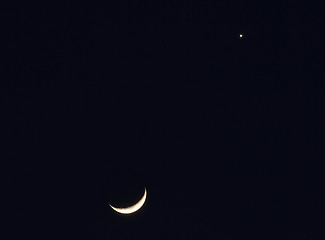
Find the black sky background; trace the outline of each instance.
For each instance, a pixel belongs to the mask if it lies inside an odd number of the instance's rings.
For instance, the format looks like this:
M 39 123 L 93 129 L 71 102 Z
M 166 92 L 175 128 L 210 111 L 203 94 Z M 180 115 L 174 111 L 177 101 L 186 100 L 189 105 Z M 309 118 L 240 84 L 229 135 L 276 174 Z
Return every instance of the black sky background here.
M 315 229 L 321 225 L 320 206 L 324 197 L 320 177 L 322 172 L 323 134 L 324 73 L 319 62 L 321 40 L 319 30 L 305 19 L 319 21 L 321 15 L 315 6 L 308 7 L 270 1 L 249 2 L 239 1 L 166 1 L 162 3 L 142 1 L 130 1 L 102 4 L 67 1 L 64 5 L 46 2 L 41 4 L 25 3 L 20 6 L 4 6 L 5 27 L 3 31 L 5 51 L 2 66 L 1 94 L 3 181 L 3 194 L 6 221 L 11 238 L 75 239 L 277 239 L 281 236 L 287 239 L 317 239 Z M 130 216 L 121 216 L 111 210 L 107 203 L 127 205 L 141 197 L 145 186 L 149 192 L 147 202 L 139 212 Z M 245 34 L 243 39 L 238 38 L 239 33 Z

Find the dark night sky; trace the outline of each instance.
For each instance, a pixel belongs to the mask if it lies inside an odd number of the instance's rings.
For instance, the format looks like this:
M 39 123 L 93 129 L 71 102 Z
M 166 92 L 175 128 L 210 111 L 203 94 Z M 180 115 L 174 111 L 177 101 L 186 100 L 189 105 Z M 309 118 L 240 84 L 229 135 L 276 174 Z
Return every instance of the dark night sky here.
M 314 239 L 320 217 L 316 213 L 325 194 L 319 193 L 321 164 L 305 164 L 306 159 L 319 160 L 323 151 L 324 89 L 321 81 L 325 75 L 316 63 L 319 56 L 320 35 L 304 18 L 318 21 L 321 16 L 317 8 L 304 9 L 300 6 L 270 1 L 163 1 L 159 4 L 146 1 L 132 1 L 108 4 L 99 4 L 67 1 L 64 5 L 45 2 L 39 5 L 28 3 L 18 6 L 5 6 L 1 15 L 5 17 L 4 39 L 5 55 L 2 65 L 1 100 L 3 165 L 5 186 L 2 191 L 6 204 L 8 228 L 12 238 L 76 239 L 278 239 L 281 235 L 288 239 Z M 130 216 L 122 216 L 115 213 L 108 207 L 108 202 L 126 204 L 140 198 L 145 186 L 148 191 L 147 202 L 139 212 Z M 245 34 L 243 40 L 237 37 L 241 33 Z M 302 36 L 298 41 L 295 34 Z

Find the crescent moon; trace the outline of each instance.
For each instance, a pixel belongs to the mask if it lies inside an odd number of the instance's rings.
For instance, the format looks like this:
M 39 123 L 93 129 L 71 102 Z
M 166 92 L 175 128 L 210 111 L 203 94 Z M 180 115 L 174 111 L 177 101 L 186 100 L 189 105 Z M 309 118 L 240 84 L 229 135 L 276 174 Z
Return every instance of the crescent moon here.
M 144 204 L 146 200 L 147 194 L 146 187 L 145 190 L 144 194 L 140 200 L 135 204 L 129 207 L 125 208 L 119 208 L 113 207 L 113 206 L 109 204 L 110 207 L 117 212 L 123 214 L 130 214 L 135 212 L 139 210 Z

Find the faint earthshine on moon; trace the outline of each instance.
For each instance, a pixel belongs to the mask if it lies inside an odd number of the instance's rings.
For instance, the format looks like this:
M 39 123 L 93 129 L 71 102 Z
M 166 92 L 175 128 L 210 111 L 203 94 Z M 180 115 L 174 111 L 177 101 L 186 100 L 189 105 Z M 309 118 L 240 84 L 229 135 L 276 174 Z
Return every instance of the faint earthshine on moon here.
M 119 208 L 113 207 L 113 206 L 109 204 L 110 207 L 117 212 L 123 214 L 130 214 L 135 212 L 139 210 L 144 204 L 146 200 L 147 192 L 145 187 L 145 191 L 143 197 L 135 204 L 129 207 L 123 208 Z

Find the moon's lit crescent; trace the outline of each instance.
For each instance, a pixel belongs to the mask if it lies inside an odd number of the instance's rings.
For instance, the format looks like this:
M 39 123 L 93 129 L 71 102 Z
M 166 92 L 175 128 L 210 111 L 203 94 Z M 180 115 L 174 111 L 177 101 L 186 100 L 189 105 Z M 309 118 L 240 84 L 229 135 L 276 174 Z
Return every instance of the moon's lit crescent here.
M 117 212 L 121 213 L 122 214 L 130 214 L 135 212 L 141 208 L 144 204 L 146 199 L 147 193 L 146 189 L 145 187 L 145 191 L 143 196 L 137 203 L 132 206 L 125 208 L 119 208 L 113 207 L 113 206 L 109 204 L 110 207 Z

